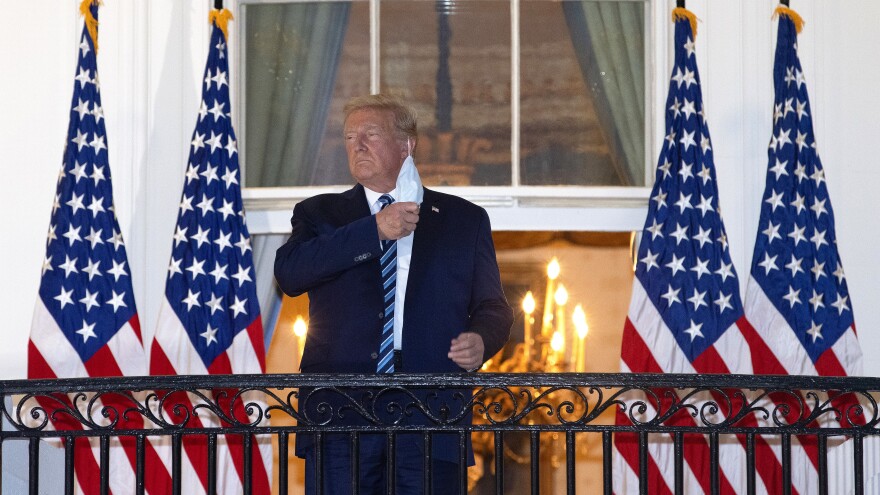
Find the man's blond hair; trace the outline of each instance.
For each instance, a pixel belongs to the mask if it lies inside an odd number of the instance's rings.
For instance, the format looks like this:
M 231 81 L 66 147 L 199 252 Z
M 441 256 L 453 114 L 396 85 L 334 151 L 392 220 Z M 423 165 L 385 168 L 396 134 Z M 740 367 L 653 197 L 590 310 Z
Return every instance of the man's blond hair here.
M 414 111 L 400 99 L 394 96 L 380 93 L 355 97 L 349 100 L 344 108 L 344 120 L 347 120 L 352 113 L 359 110 L 372 109 L 390 111 L 394 118 L 394 126 L 397 132 L 404 138 L 412 138 L 414 147 L 418 138 L 417 125 L 417 120 Z

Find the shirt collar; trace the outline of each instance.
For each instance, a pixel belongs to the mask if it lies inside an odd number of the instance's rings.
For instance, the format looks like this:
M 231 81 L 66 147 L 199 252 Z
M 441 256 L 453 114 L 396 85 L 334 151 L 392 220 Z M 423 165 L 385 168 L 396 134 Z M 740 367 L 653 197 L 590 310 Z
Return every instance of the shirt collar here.
M 372 212 L 378 209 L 375 206 L 379 199 L 383 194 L 388 194 L 397 200 L 398 193 L 396 188 L 391 191 L 387 193 L 382 193 L 374 191 L 364 186 L 365 195 L 369 206 Z

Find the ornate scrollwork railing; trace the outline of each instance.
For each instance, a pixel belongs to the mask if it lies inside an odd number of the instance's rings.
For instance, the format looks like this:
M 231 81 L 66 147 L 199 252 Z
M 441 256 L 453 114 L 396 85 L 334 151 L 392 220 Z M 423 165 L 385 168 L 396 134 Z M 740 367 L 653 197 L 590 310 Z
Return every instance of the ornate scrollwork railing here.
M 171 433 L 192 427 L 192 419 L 211 417 L 222 425 L 215 428 L 255 433 L 276 433 L 278 428 L 266 426 L 266 419 L 283 415 L 297 421 L 299 428 L 334 429 L 354 418 L 369 427 L 410 428 L 407 418 L 422 417 L 421 430 L 492 430 L 512 428 L 589 431 L 681 431 L 730 433 L 799 434 L 878 435 L 880 378 L 715 375 L 565 374 L 472 374 L 450 375 L 259 375 L 143 377 L 10 381 L 0 381 L 0 394 L 14 398 L 12 407 L 2 404 L 2 414 L 16 430 L 3 432 L 4 436 L 60 436 L 70 434 L 46 428 L 50 421 L 73 420 L 86 430 L 108 434 L 131 433 L 121 429 L 136 416 L 156 434 Z M 597 422 L 600 415 L 615 408 L 626 414 L 632 424 L 615 426 Z M 437 391 L 451 391 L 449 403 L 436 404 Z M 672 420 L 685 414 L 694 420 L 691 426 L 678 425 Z M 461 422 L 472 414 L 478 421 L 469 428 Z
M 139 377 L 12 381 L 0 381 L 3 416 L 8 425 L 0 435 L 0 441 L 51 437 L 222 434 L 290 435 L 299 432 L 448 432 L 489 434 L 510 431 L 555 432 L 717 434 L 836 437 L 861 439 L 880 434 L 880 379 L 852 377 L 614 374 L 479 374 L 443 375 L 256 375 Z M 268 421 L 286 417 L 288 426 Z

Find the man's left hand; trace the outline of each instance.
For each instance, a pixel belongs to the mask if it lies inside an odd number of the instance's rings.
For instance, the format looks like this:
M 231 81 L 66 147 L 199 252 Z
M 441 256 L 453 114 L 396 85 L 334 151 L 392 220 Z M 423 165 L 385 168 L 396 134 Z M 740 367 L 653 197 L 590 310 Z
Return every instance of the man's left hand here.
M 460 367 L 466 370 L 474 370 L 480 366 L 482 362 L 484 351 L 484 345 L 482 337 L 478 334 L 473 332 L 464 332 L 452 340 L 449 352 L 448 357 Z

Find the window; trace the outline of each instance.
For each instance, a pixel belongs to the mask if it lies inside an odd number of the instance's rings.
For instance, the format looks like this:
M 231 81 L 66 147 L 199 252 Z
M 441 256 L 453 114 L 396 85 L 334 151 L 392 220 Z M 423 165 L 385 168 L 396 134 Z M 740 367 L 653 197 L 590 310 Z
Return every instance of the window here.
M 239 106 L 244 120 L 238 124 L 246 187 L 244 194 L 261 279 L 269 281 L 261 294 L 271 372 L 292 372 L 303 336 L 295 334 L 296 315 L 308 317 L 304 297 L 282 299 L 270 282 L 273 253 L 290 231 L 290 210 L 296 201 L 324 192 L 345 190 L 351 184 L 342 137 L 342 108 L 350 97 L 380 91 L 401 95 L 419 114 L 420 140 L 414 156 L 424 184 L 467 198 L 488 209 L 492 221 L 498 259 L 509 301 L 518 314 L 511 343 L 499 359 L 524 340 L 525 324 L 520 304 L 527 290 L 542 295 L 543 269 L 552 256 L 564 263 L 572 304 L 582 302 L 591 328 L 585 349 L 589 349 L 588 371 L 617 371 L 621 330 L 632 282 L 630 232 L 641 230 L 646 211 L 653 134 L 663 135 L 652 115 L 658 114 L 651 96 L 657 93 L 651 67 L 665 67 L 663 44 L 651 43 L 648 35 L 660 9 L 667 25 L 666 5 L 648 0 L 396 0 L 313 1 L 239 0 Z M 492 479 L 486 474 L 474 491 L 491 491 Z M 597 466 L 578 468 L 581 473 L 600 472 Z M 541 478 L 552 484 L 552 472 Z
M 515 218 L 508 229 L 554 228 L 580 230 L 634 230 L 644 219 L 649 122 L 646 118 L 651 66 L 647 49 L 649 0 L 462 0 L 458 1 L 384 0 L 326 1 L 270 3 L 258 0 L 241 0 L 240 17 L 241 40 L 239 104 L 245 113 L 240 127 L 247 202 L 258 232 L 284 232 L 293 202 L 326 190 L 341 190 L 351 184 L 342 139 L 342 106 L 353 96 L 380 91 L 400 95 L 418 111 L 421 137 L 414 157 L 425 185 L 444 188 L 489 208 L 495 225 Z M 512 211 L 524 206 L 557 207 L 561 212 L 535 212 L 533 217 Z M 602 206 L 594 218 L 576 208 Z M 561 224 L 546 225 L 548 213 Z
M 420 118 L 420 140 L 415 159 L 425 184 L 462 196 L 487 208 L 496 231 L 605 231 L 628 232 L 642 229 L 648 195 L 646 150 L 653 149 L 649 129 L 656 131 L 657 122 L 647 118 L 653 78 L 651 67 L 664 65 L 662 45 L 649 54 L 649 34 L 661 37 L 649 27 L 668 24 L 663 4 L 646 0 L 333 0 L 307 1 L 239 0 L 239 28 L 237 100 L 245 182 L 244 194 L 250 229 L 270 270 L 272 252 L 287 236 L 293 203 L 319 193 L 346 189 L 351 185 L 342 138 L 342 108 L 350 97 L 380 91 L 399 94 L 415 108 Z M 650 22 L 662 11 L 664 22 Z M 278 308 L 266 312 L 271 323 Z

